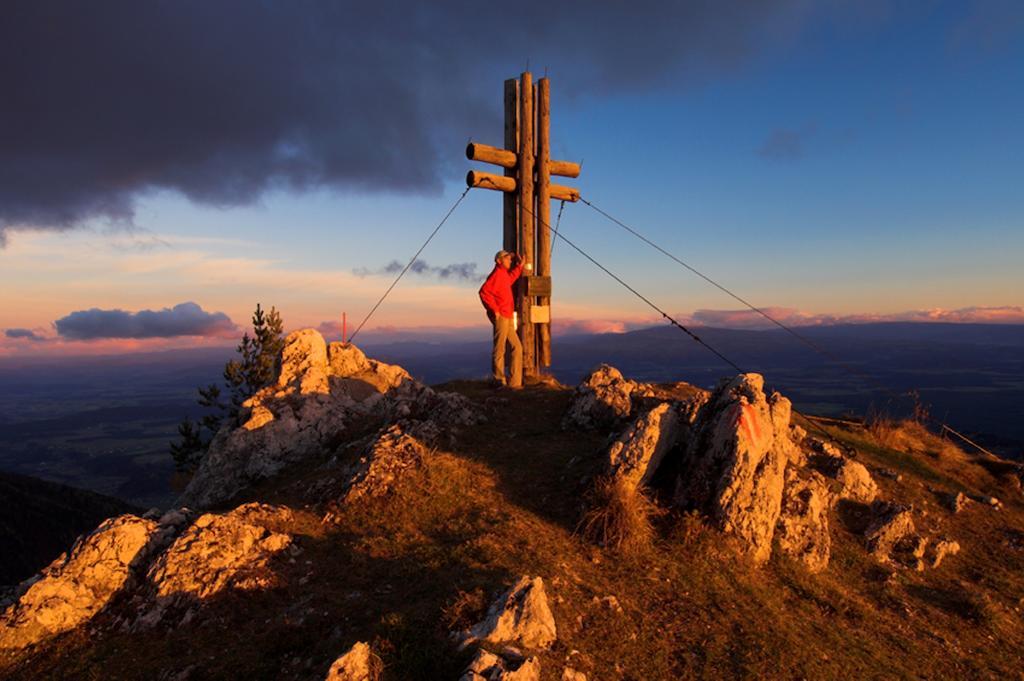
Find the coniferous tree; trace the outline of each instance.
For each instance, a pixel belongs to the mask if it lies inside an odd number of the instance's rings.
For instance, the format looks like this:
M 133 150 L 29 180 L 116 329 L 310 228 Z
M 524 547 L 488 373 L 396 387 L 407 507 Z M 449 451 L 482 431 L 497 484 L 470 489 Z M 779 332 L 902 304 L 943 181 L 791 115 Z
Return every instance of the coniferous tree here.
M 198 404 L 208 410 L 197 423 L 186 418 L 178 425 L 179 441 L 170 443 L 170 452 L 178 472 L 194 473 L 214 436 L 226 420 L 234 423 L 244 402 L 261 389 L 274 382 L 280 371 L 280 356 L 284 345 L 283 322 L 279 312 L 273 307 L 266 313 L 258 303 L 252 318 L 253 336 L 246 332 L 237 347 L 240 358 L 231 360 L 225 365 L 223 376 L 228 394 L 226 402 L 222 398 L 223 390 L 216 382 L 198 389 Z

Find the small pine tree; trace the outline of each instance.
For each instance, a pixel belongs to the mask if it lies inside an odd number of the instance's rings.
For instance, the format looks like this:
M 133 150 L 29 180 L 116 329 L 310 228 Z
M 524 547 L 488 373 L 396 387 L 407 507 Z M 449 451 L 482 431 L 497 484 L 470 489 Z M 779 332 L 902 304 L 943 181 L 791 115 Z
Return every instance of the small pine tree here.
M 178 472 L 187 474 L 195 471 L 214 436 L 226 420 L 234 423 L 244 402 L 261 389 L 274 382 L 280 373 L 280 358 L 284 345 L 283 322 L 279 312 L 273 307 L 266 313 L 258 303 L 252 318 L 253 336 L 246 332 L 237 348 L 240 358 L 231 360 L 225 365 L 223 376 L 228 393 L 227 402 L 222 400 L 223 389 L 216 382 L 198 389 L 198 404 L 208 410 L 197 423 L 186 418 L 178 427 L 180 441 L 170 443 L 170 452 Z
M 182 473 L 195 470 L 208 444 L 203 442 L 201 435 L 201 424 L 185 419 L 178 426 L 179 442 L 170 442 L 170 453 L 174 461 L 175 469 Z

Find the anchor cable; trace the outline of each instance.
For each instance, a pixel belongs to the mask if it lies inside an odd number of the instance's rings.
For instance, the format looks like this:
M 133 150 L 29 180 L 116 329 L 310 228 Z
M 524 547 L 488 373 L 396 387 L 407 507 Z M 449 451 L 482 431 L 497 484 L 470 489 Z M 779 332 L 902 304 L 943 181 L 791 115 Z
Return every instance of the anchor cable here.
M 412 266 L 426 247 L 467 195 L 471 187 L 467 187 L 451 207 L 439 223 L 386 290 L 377 302 L 367 314 L 347 340 L 351 342 L 367 322 L 406 273 Z

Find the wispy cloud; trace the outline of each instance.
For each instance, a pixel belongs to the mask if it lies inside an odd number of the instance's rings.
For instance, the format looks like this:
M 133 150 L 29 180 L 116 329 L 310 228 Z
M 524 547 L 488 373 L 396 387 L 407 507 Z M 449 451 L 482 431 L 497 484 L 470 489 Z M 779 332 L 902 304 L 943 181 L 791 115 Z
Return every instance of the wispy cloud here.
M 433 266 L 422 260 L 416 260 L 408 270 L 414 274 L 435 277 L 441 280 L 466 281 L 475 281 L 482 278 L 478 273 L 477 264 L 469 262 L 463 263 L 456 263 L 440 266 Z M 397 260 L 393 260 L 386 265 L 377 269 L 357 268 L 353 270 L 353 274 L 360 277 L 374 275 L 397 274 L 407 265 Z
M 44 342 L 48 340 L 46 337 L 38 333 L 34 330 L 25 328 L 7 328 L 4 333 L 5 337 L 10 339 L 21 340 L 32 342 Z
M 816 134 L 817 126 L 813 123 L 808 123 L 802 127 L 795 129 L 779 128 L 771 132 L 768 137 L 758 150 L 758 155 L 766 159 L 784 161 L 798 160 L 804 156 L 808 140 Z

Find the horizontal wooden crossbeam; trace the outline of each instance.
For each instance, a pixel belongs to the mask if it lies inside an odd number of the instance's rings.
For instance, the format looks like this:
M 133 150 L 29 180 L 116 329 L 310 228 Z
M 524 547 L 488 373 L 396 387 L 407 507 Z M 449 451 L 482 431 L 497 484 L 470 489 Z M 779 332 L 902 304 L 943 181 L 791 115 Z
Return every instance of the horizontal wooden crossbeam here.
M 518 161 L 516 152 L 479 143 L 472 142 L 467 145 L 466 152 L 467 159 L 471 160 L 494 164 L 506 168 L 516 168 Z M 549 171 L 551 175 L 574 178 L 579 177 L 582 167 L 577 163 L 552 159 L 549 163 Z
M 472 170 L 467 173 L 466 180 L 467 186 L 512 193 L 517 192 L 517 182 L 514 177 L 508 177 L 486 172 Z M 551 199 L 575 202 L 579 201 L 580 193 L 578 189 L 552 183 L 550 187 Z

